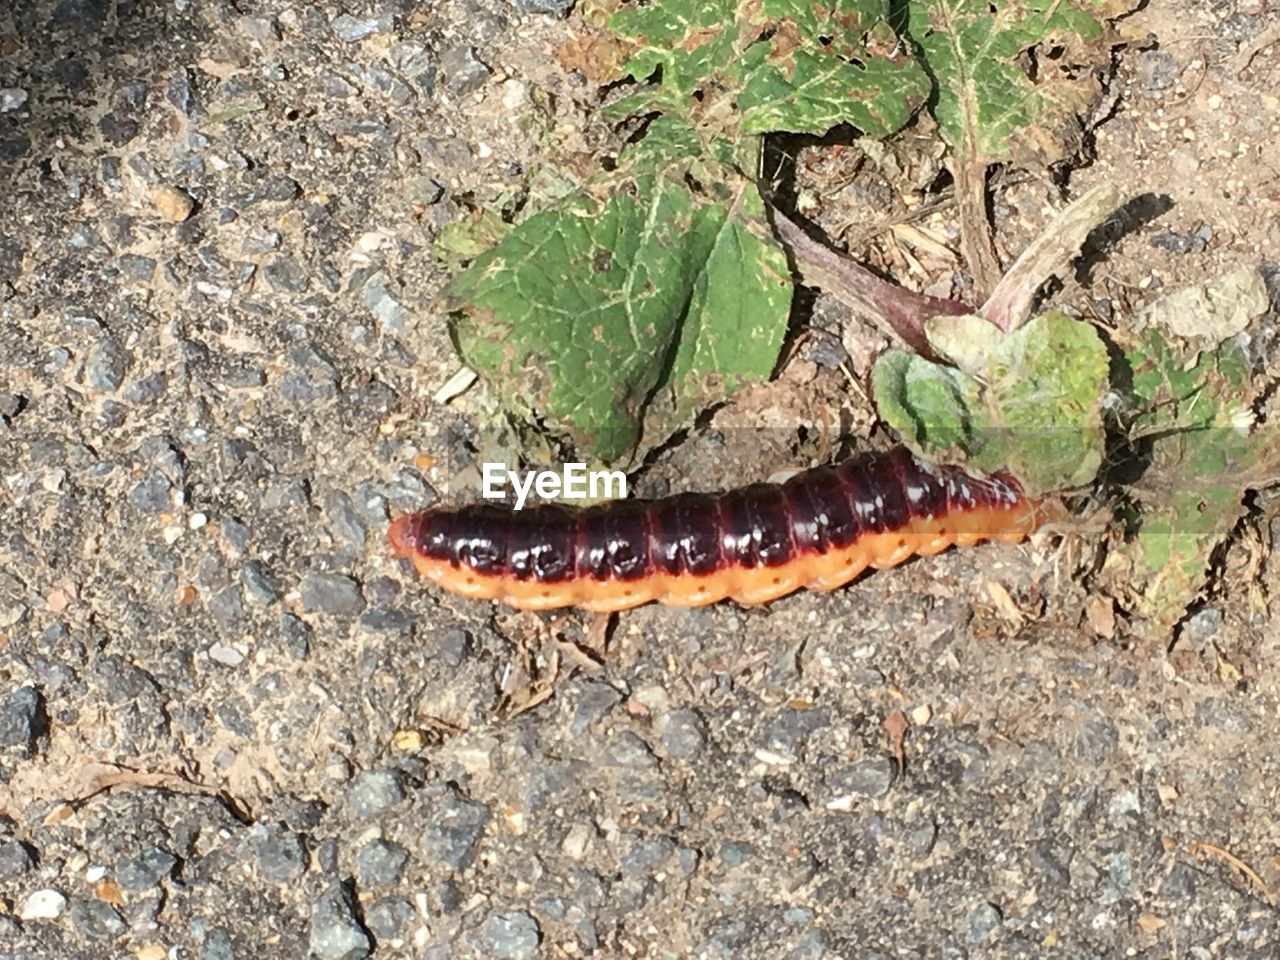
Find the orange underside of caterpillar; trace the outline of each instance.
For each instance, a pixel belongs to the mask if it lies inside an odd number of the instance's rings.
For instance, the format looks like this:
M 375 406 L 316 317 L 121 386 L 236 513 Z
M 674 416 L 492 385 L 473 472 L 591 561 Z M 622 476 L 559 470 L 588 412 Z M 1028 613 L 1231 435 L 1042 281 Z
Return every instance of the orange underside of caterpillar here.
M 829 591 L 847 584 L 865 570 L 893 567 L 915 555 L 933 555 L 953 545 L 966 546 L 987 540 L 1016 544 L 1036 529 L 1044 519 L 1042 505 L 1023 496 L 1011 477 L 976 479 L 953 468 L 925 467 L 900 450 L 805 472 L 781 485 L 757 485 L 716 497 L 689 495 L 649 502 L 623 501 L 579 511 L 547 506 L 519 512 L 489 506 L 427 511 L 397 518 L 388 534 L 395 553 L 411 560 L 420 574 L 448 591 L 477 600 L 495 600 L 520 609 L 542 610 L 573 606 L 592 611 L 618 611 L 653 601 L 694 608 L 727 599 L 749 605 L 766 603 L 801 589 Z

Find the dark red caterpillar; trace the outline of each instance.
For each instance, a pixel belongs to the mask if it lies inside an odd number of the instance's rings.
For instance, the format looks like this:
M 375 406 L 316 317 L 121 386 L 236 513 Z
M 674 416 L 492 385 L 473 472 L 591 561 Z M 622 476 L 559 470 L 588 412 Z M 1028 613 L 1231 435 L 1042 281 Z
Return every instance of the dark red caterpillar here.
M 932 555 L 953 544 L 969 545 L 989 538 L 1014 544 L 1035 530 L 1045 517 L 1040 504 L 1025 497 L 1014 479 L 1001 473 L 981 481 L 955 468 L 925 466 L 900 447 L 888 453 L 860 455 L 837 466 L 806 470 L 780 485 L 756 484 L 718 496 L 684 494 L 654 501 L 617 501 L 576 511 L 551 504 L 518 511 L 494 505 L 474 505 L 455 510 L 434 509 L 397 518 L 388 533 L 396 554 L 410 558 L 423 575 L 454 593 L 532 610 L 574 606 L 596 611 L 620 610 L 655 600 L 674 605 L 698 606 L 729 598 L 744 604 L 763 604 L 799 589 L 831 590 L 847 583 L 868 567 L 889 568 L 915 554 Z

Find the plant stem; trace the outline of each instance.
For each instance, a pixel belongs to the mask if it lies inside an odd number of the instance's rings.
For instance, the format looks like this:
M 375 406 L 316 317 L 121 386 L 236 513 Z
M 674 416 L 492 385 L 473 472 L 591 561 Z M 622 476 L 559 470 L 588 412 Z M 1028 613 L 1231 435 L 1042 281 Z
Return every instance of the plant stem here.
M 952 167 L 961 236 L 961 247 L 976 288 L 976 299 L 985 298 L 998 285 L 1002 272 L 994 247 L 987 210 L 987 167 L 985 163 L 957 158 Z
M 958 301 L 937 298 L 914 292 L 879 277 L 846 255 L 814 239 L 781 211 L 773 208 L 772 219 L 777 235 L 792 254 L 796 267 L 805 283 L 819 288 L 850 306 L 870 320 L 881 331 L 902 342 L 921 356 L 938 359 L 928 342 L 924 329 L 924 322 L 937 315 L 962 315 L 972 313 L 972 308 Z
M 1120 205 L 1120 193 L 1112 184 L 1102 183 L 1088 191 L 1055 217 L 996 284 L 980 313 L 1003 331 L 1009 332 L 1022 325 L 1029 318 L 1032 304 L 1037 293 L 1047 279 L 1063 270 L 1077 254 L 1088 235 Z

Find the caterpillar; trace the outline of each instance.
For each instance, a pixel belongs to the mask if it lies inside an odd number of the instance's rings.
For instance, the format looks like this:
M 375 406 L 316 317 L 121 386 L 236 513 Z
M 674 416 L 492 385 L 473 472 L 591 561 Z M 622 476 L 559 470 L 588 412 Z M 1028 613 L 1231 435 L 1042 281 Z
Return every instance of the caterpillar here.
M 802 588 L 823 592 L 845 585 L 867 568 L 890 568 L 915 555 L 932 555 L 954 544 L 964 547 L 987 539 L 1014 544 L 1035 530 L 1045 518 L 1040 503 L 1024 496 L 1018 482 L 1003 472 L 981 480 L 953 467 L 926 466 L 901 447 L 885 453 L 861 454 L 840 464 L 806 470 L 779 484 L 755 484 L 719 495 L 688 493 L 651 501 L 621 500 L 578 510 L 547 504 L 519 511 L 484 503 L 456 509 L 436 508 L 397 517 L 388 529 L 394 553 L 411 560 L 421 574 L 449 591 L 471 598 L 497 600 L 516 608 L 538 610 L 574 606 L 593 611 L 617 611 L 653 601 L 679 606 L 701 606 L 729 598 L 746 605 L 766 603 Z

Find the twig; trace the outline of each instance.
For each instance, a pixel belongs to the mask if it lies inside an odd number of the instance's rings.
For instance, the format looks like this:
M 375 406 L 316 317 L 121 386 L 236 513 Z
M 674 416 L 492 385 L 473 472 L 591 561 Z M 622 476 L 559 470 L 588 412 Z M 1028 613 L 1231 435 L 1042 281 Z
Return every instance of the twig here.
M 1253 883 L 1257 888 L 1270 906 L 1275 907 L 1277 903 L 1276 894 L 1272 892 L 1257 872 L 1230 852 L 1213 844 L 1197 842 L 1190 845 L 1189 852 L 1193 854 L 1202 853 L 1208 854 L 1225 862 Z
M 897 779 L 901 779 L 905 773 L 905 760 L 904 737 L 910 726 L 905 714 L 900 710 L 895 710 L 888 715 L 882 723 L 882 727 L 890 739 L 898 769 Z
M 52 770 L 46 782 L 54 790 L 65 790 L 64 802 L 74 807 L 78 807 L 99 796 L 120 787 L 136 787 L 211 798 L 217 801 L 240 821 L 247 824 L 252 822 L 252 815 L 244 803 L 219 786 L 194 780 L 185 773 L 129 767 L 115 762 L 86 761 L 72 771 Z
M 912 224 L 926 219 L 953 206 L 955 202 L 953 191 L 948 188 L 939 193 L 938 197 L 900 215 L 863 226 L 856 232 L 851 232 L 851 228 L 864 218 L 852 219 L 842 222 L 832 230 L 832 234 L 843 241 L 847 247 L 851 249 L 859 247 L 864 243 L 902 224 Z

